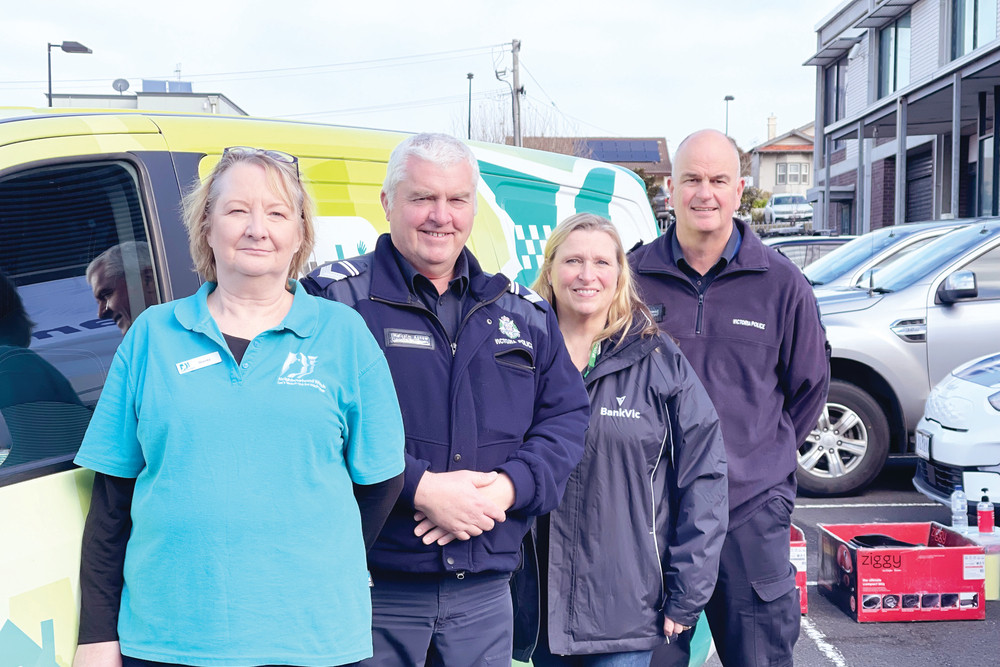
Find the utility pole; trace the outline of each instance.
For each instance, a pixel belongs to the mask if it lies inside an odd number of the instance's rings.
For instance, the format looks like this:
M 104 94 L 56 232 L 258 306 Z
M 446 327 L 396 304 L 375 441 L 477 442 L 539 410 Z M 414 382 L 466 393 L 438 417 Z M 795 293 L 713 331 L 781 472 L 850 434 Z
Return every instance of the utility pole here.
M 519 52 L 521 44 L 520 40 L 514 39 L 512 43 L 513 64 L 512 69 L 513 84 L 512 97 L 513 137 L 515 146 L 523 146 L 522 137 L 520 103 L 519 97 L 522 92 L 519 81 Z

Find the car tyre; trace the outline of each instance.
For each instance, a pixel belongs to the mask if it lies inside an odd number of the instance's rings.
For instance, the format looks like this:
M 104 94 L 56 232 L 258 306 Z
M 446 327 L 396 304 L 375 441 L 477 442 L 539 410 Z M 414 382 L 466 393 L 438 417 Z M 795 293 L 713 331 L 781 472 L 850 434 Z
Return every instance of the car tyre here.
M 798 451 L 797 479 L 799 488 L 810 495 L 819 496 L 843 495 L 855 492 L 869 485 L 883 468 L 889 449 L 889 431 L 887 418 L 875 399 L 857 385 L 840 380 L 831 380 L 827 402 L 817 424 Z

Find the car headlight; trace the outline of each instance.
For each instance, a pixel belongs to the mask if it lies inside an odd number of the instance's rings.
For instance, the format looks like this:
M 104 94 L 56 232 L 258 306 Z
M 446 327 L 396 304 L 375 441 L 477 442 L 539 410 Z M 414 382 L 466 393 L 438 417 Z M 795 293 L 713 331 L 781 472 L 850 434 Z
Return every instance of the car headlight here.
M 990 396 L 988 400 L 992 407 L 1000 412 L 1000 391 Z
M 973 403 L 962 396 L 956 395 L 954 386 L 950 383 L 941 383 L 933 389 L 926 400 L 924 415 L 948 428 L 955 430 L 966 430 L 968 426 L 969 415 L 973 412 Z

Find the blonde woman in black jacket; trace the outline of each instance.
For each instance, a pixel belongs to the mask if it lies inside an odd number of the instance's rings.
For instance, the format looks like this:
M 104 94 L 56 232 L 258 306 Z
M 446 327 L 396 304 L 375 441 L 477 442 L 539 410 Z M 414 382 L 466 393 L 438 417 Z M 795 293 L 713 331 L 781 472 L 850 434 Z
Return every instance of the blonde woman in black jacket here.
M 547 242 L 544 262 L 534 288 L 554 306 L 570 357 L 583 375 L 591 403 L 591 416 L 583 460 L 570 478 L 560 507 L 537 522 L 539 606 L 520 604 L 520 628 L 534 608 L 542 611 L 532 663 L 537 667 L 552 665 L 649 665 L 653 648 L 692 628 L 715 587 L 720 550 L 727 526 L 727 487 L 725 454 L 717 414 L 698 378 L 668 334 L 660 333 L 636 291 L 618 232 L 608 220 L 592 214 L 577 214 L 560 223 Z M 524 577 L 535 574 L 528 566 L 514 586 L 524 590 Z

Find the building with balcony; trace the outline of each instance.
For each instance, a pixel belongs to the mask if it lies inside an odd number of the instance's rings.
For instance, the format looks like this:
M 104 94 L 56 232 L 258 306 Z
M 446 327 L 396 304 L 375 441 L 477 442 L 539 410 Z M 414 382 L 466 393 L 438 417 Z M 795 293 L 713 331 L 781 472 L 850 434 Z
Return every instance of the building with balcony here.
M 997 214 L 1000 201 L 1000 142 L 994 142 L 994 119 L 1000 116 L 1000 42 L 998 38 L 998 0 L 846 0 L 816 26 L 817 51 L 804 65 L 816 67 L 816 126 L 814 144 L 814 185 L 807 194 L 815 204 L 817 229 L 837 229 L 842 233 L 858 233 L 910 221 Z

